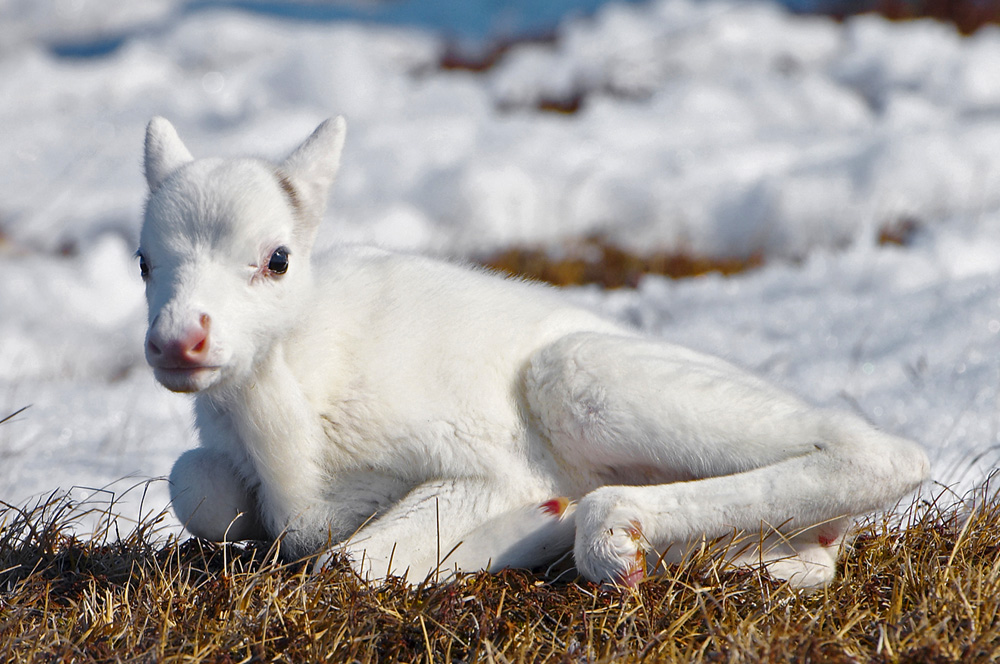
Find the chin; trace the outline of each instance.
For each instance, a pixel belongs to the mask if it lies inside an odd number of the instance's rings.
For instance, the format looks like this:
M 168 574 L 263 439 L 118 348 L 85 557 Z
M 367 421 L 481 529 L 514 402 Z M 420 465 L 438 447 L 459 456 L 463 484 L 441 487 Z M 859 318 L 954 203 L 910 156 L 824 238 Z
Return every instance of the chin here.
M 186 369 L 167 369 L 154 367 L 154 374 L 159 383 L 171 391 L 181 393 L 196 393 L 214 385 L 220 378 L 221 371 L 215 367 L 206 367 Z

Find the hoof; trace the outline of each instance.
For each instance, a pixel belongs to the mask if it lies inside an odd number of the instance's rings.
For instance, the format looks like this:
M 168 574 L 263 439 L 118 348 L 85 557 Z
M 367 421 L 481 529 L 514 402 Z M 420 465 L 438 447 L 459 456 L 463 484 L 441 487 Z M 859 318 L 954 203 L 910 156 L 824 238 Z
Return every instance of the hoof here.
M 578 542 L 577 555 L 577 565 L 581 572 L 590 580 L 604 584 L 619 587 L 635 588 L 646 576 L 646 551 L 648 545 L 644 536 L 641 524 L 636 520 L 630 519 L 623 525 L 604 528 L 589 542 Z
M 635 547 L 635 552 L 633 557 L 626 568 L 619 576 L 617 580 L 617 585 L 633 588 L 637 586 L 646 576 L 646 560 L 645 549 L 643 545 L 643 536 L 640 524 L 636 520 L 631 520 L 628 527 L 623 528 Z
M 541 504 L 540 509 L 546 514 L 560 518 L 562 518 L 570 507 L 572 503 L 567 497 L 558 497 Z

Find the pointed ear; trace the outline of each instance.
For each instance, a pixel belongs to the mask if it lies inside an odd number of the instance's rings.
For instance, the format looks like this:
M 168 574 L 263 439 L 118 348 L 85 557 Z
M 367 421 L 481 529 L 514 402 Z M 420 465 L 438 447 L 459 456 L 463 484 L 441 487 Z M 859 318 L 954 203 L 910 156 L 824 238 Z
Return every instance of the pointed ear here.
M 192 156 L 179 137 L 171 123 L 162 117 L 154 117 L 149 123 L 146 130 L 144 165 L 147 182 L 151 193 L 156 191 L 167 177 L 181 166 L 193 160 Z
M 341 116 L 325 120 L 279 167 L 282 174 L 290 180 L 304 209 L 312 219 L 318 222 L 324 211 L 328 192 L 339 170 L 340 158 L 346 134 L 346 120 Z

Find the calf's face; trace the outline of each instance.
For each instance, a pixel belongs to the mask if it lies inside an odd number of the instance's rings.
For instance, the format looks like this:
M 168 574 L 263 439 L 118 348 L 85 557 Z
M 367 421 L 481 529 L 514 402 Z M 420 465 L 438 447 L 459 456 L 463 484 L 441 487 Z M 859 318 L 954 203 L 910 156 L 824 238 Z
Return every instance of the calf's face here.
M 181 392 L 196 392 L 250 376 L 256 364 L 293 325 L 307 299 L 310 286 L 309 256 L 328 187 L 336 172 L 344 129 L 342 120 L 325 123 L 280 166 L 257 160 L 193 160 L 168 122 L 156 118 L 147 133 L 146 172 L 150 189 L 137 253 L 150 315 L 144 353 L 158 380 L 169 389 Z

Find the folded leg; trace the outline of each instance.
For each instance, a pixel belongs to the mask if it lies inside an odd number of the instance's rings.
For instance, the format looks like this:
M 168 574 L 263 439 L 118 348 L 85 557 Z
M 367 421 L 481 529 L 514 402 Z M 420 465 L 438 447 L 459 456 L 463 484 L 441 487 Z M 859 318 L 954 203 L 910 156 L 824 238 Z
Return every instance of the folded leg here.
M 482 569 L 492 571 L 509 568 L 531 569 L 549 565 L 572 550 L 575 542 L 575 505 L 565 498 L 557 498 L 540 503 L 533 503 L 496 516 L 464 536 L 460 545 L 444 559 L 441 566 L 442 570 L 471 571 Z
M 728 566 L 765 567 L 774 578 L 788 580 L 793 587 L 806 588 L 821 587 L 832 580 L 841 546 L 853 521 L 849 517 L 791 532 L 786 528 L 762 527 L 754 531 L 740 532 L 733 530 L 719 538 L 713 538 L 713 545 L 708 551 L 709 555 Z M 612 575 L 607 580 L 620 585 L 633 585 L 644 577 L 646 571 L 661 563 L 680 563 L 693 552 L 702 550 L 708 538 L 704 536 L 682 543 L 673 542 L 658 548 L 646 539 L 636 520 L 634 531 L 639 542 L 636 565 L 623 574 Z
M 317 567 L 322 567 L 335 552 L 347 553 L 355 570 L 365 579 L 376 580 L 393 574 L 416 582 L 434 575 L 511 567 L 533 567 L 547 563 L 571 550 L 574 540 L 573 510 L 566 499 L 560 499 L 524 504 L 524 495 L 511 486 L 480 480 L 451 480 L 427 483 L 413 490 L 398 503 L 366 525 L 344 543 L 317 561 Z
M 629 583 L 637 579 L 637 563 L 647 549 L 661 549 L 702 536 L 717 538 L 735 530 L 750 533 L 780 533 L 743 557 L 744 562 L 762 561 L 777 576 L 801 586 L 821 585 L 831 579 L 836 552 L 850 522 L 847 517 L 882 508 L 922 482 L 925 470 L 920 456 L 908 454 L 909 442 L 897 439 L 870 444 L 874 433 L 868 429 L 855 438 L 847 437 L 816 444 L 813 452 L 742 473 L 679 483 L 644 486 L 606 486 L 589 493 L 580 503 L 577 515 L 576 561 L 581 571 L 590 579 Z
M 248 539 L 265 539 L 266 535 L 258 517 L 258 509 L 253 496 L 238 476 L 234 467 L 223 454 L 204 448 L 195 448 L 184 453 L 175 463 L 172 469 L 169 482 L 172 505 L 175 514 L 187 530 L 196 536 L 213 541 L 236 541 Z
M 644 550 L 650 547 L 661 548 L 706 536 L 712 538 L 738 530 L 750 532 L 779 527 L 787 534 L 822 524 L 839 524 L 814 529 L 817 549 L 798 537 L 788 540 L 819 561 L 832 549 L 820 541 L 839 541 L 848 517 L 884 507 L 917 487 L 927 474 L 927 457 L 918 445 L 880 432 L 852 415 L 819 409 L 722 360 L 676 346 L 635 337 L 582 333 L 567 336 L 536 354 L 525 376 L 527 402 L 571 478 L 580 478 L 582 497 L 577 513 L 575 554 L 579 569 L 590 579 L 632 583 L 640 577 Z M 798 574 L 803 583 L 816 576 Z M 776 570 L 793 568 L 786 564 L 772 567 Z

